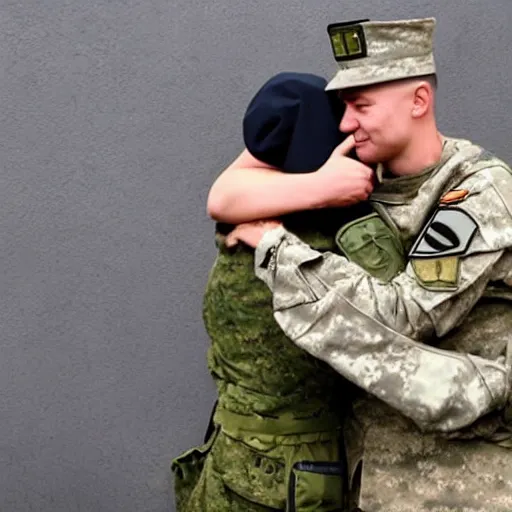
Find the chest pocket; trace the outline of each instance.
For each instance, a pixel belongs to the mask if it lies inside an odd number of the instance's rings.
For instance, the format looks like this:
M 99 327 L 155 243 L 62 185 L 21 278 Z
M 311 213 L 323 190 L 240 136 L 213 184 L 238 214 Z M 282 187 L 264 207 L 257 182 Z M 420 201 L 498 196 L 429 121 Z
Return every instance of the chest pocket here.
M 398 237 L 394 232 L 382 219 L 377 213 L 369 215 L 356 220 L 342 227 L 336 234 L 336 243 L 338 247 L 347 258 L 358 265 L 374 277 L 386 282 L 405 270 L 406 264 L 404 250 Z

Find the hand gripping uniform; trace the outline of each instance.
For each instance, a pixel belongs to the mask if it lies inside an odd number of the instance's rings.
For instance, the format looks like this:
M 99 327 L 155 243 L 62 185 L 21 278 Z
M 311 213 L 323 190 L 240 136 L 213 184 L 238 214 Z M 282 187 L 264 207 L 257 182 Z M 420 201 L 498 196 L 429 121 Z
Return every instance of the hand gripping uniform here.
M 368 394 L 354 403 L 355 418 L 366 432 L 363 466 L 349 468 L 353 486 L 361 485 L 360 508 L 366 512 L 380 511 L 503 512 L 512 510 L 512 417 L 510 403 L 512 346 L 512 171 L 505 163 L 468 141 L 446 138 L 440 163 L 414 176 L 386 179 L 380 168 L 377 173 L 379 180 L 371 199 L 376 212 L 339 229 L 336 240 L 344 256 L 315 251 L 282 228 L 266 233 L 256 251 L 256 273 L 272 289 L 275 318 L 289 338 L 310 354 L 325 361 Z
M 347 500 L 345 447 L 342 435 L 342 428 L 353 386 L 326 364 L 294 345 L 273 319 L 272 300 L 269 290 L 254 274 L 254 251 L 241 244 L 231 251 L 223 243 L 223 227 L 219 226 L 217 237 L 219 252 L 209 278 L 204 299 L 204 322 L 212 343 L 208 355 L 208 364 L 218 390 L 218 401 L 213 420 L 213 432 L 204 446 L 190 450 L 174 461 L 178 512 L 279 511 L 295 512 L 345 510 Z M 303 172 L 318 168 L 342 140 L 337 128 L 340 116 L 324 91 L 325 80 L 310 75 L 285 73 L 271 79 L 250 104 L 244 123 L 245 143 L 253 155 L 288 172 Z M 340 223 L 361 213 L 361 209 L 350 211 L 335 210 L 297 213 L 285 217 L 284 223 L 305 242 L 321 252 L 336 250 L 335 235 Z

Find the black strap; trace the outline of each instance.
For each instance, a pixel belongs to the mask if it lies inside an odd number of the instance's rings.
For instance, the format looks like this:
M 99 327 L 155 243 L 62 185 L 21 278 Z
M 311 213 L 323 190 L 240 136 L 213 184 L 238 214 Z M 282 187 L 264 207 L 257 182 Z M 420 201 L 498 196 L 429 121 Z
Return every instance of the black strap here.
M 213 433 L 215 428 L 215 425 L 213 421 L 214 415 L 218 404 L 218 400 L 216 400 L 214 404 L 211 412 L 210 417 L 205 434 L 204 439 L 204 443 L 206 443 L 209 439 Z

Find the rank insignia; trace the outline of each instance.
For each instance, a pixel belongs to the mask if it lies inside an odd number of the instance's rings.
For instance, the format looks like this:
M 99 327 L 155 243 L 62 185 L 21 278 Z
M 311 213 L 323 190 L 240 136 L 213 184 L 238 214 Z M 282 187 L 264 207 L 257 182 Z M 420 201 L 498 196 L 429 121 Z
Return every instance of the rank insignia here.
M 369 20 L 357 20 L 357 21 L 329 24 L 328 31 L 335 59 L 337 62 L 362 58 L 367 56 L 367 52 L 365 35 L 363 27 L 361 23 Z

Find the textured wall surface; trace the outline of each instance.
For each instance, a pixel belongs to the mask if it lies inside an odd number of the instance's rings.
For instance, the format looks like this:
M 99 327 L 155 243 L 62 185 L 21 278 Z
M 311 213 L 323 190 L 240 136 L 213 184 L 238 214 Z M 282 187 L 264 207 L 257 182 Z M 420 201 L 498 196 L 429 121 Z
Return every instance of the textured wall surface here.
M 435 15 L 438 19 L 437 52 L 440 80 L 439 120 L 444 133 L 471 138 L 512 162 L 510 83 L 512 79 L 511 31 L 512 4 L 511 0 L 408 0 L 359 0 L 353 3 L 330 0 L 262 0 L 258 2 L 186 0 L 1 0 L 0 5 L 0 266 L 0 390 L 0 510 L 51 512 L 160 512 L 174 510 L 168 480 L 169 459 L 201 440 L 215 393 L 204 364 L 207 341 L 201 320 L 202 289 L 215 254 L 211 224 L 205 213 L 206 194 L 215 176 L 241 149 L 241 114 L 252 95 L 270 75 L 283 70 L 330 74 L 335 70 L 325 29 L 328 23 L 356 18 L 389 19 Z

